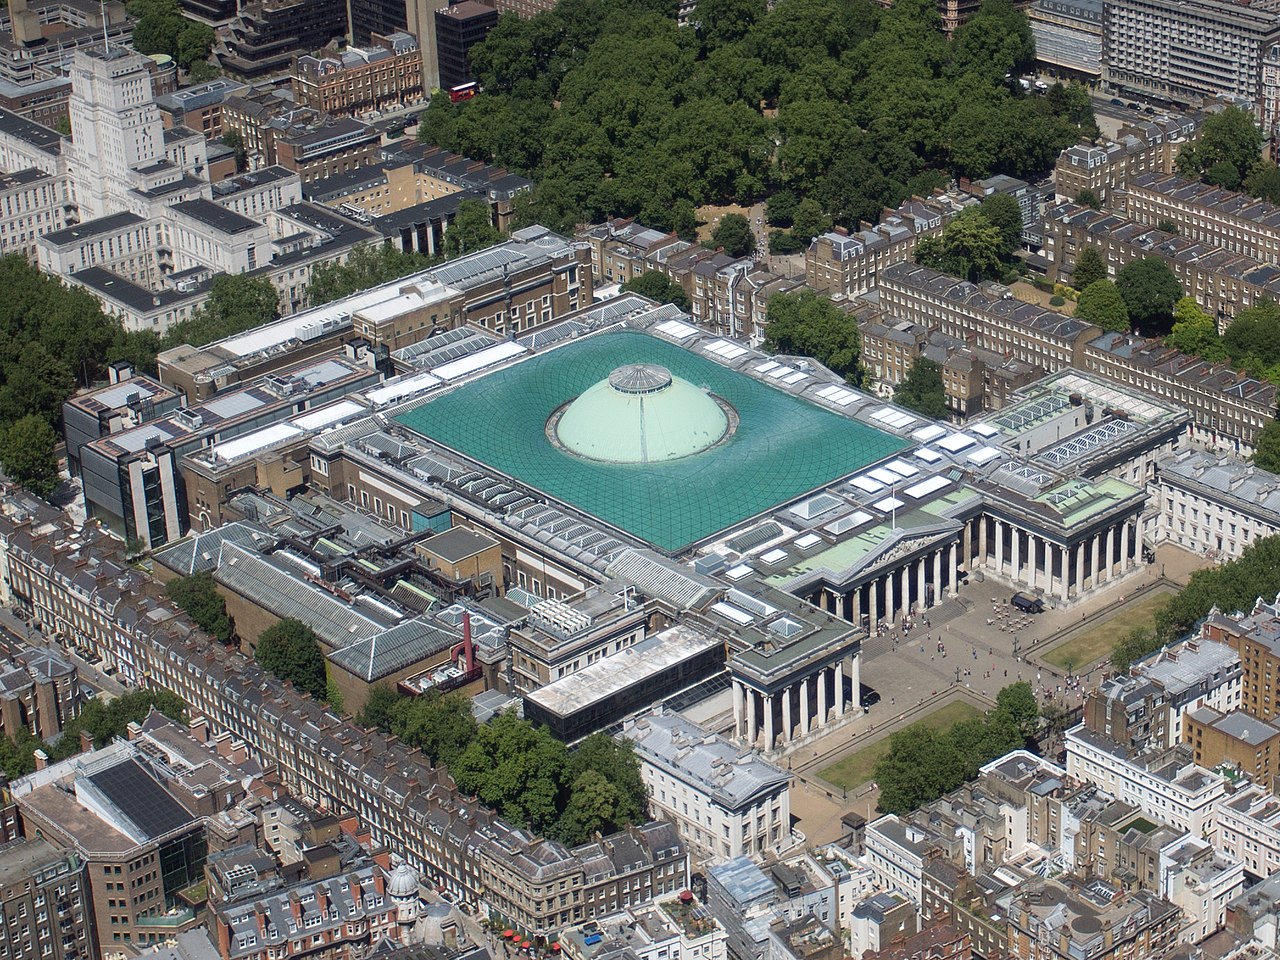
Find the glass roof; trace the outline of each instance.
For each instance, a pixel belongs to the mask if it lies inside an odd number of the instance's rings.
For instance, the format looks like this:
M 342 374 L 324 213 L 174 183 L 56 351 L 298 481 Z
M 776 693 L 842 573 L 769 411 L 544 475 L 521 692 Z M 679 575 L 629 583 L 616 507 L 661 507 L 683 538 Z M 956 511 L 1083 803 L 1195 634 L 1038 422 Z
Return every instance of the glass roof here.
M 903 440 L 808 403 L 659 338 L 638 332 L 617 330 L 583 338 L 476 379 L 423 404 L 397 418 L 404 425 L 658 547 L 672 552 L 905 449 Z M 553 412 L 626 363 L 658 363 L 698 387 L 705 387 L 731 404 L 741 418 L 736 430 L 725 442 L 705 452 L 666 463 L 628 465 L 590 462 L 559 451 L 546 437 L 546 423 Z

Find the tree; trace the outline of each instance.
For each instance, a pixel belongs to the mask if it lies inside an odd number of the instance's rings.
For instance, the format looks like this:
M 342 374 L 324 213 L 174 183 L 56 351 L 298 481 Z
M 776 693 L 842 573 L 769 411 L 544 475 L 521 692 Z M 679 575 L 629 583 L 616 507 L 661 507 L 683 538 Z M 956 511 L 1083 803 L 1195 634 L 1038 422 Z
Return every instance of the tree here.
M 219 274 L 214 278 L 208 299 L 192 316 L 171 326 L 162 341 L 166 348 L 183 344 L 200 346 L 271 322 L 279 318 L 278 295 L 270 280 L 265 277 L 253 277 L 246 274 Z
M 711 235 L 710 246 L 714 248 L 721 248 L 730 256 L 738 258 L 746 256 L 755 249 L 755 238 L 748 220 L 742 215 L 730 213 L 723 216 Z
M 562 796 L 569 786 L 566 748 L 542 727 L 536 728 L 508 711 L 479 728 L 475 736 L 450 768 L 458 787 L 466 793 L 474 795 L 514 824 L 541 832 L 553 829 L 560 815 Z
M 388 244 L 361 244 L 352 251 L 345 262 L 332 262 L 315 266 L 308 289 L 308 298 L 312 306 L 327 304 L 357 292 L 404 277 L 427 268 L 437 261 L 414 252 L 403 252 Z
M 1229 190 L 1235 190 L 1241 185 L 1240 170 L 1232 162 L 1221 160 L 1214 163 L 1204 172 L 1203 179 L 1210 184 Z
M 318 701 L 324 702 L 327 686 L 325 662 L 315 631 L 297 619 L 286 618 L 265 630 L 259 637 L 254 656 L 261 666 L 282 681 L 291 682 L 299 691 L 308 693 Z
M 792 224 L 798 202 L 796 195 L 790 189 L 778 190 L 765 204 L 765 219 L 772 226 L 789 228 Z
M 983 199 L 979 205 L 979 209 L 989 222 L 999 230 L 1004 242 L 1002 257 L 1007 258 L 1021 246 L 1023 225 L 1021 209 L 1016 199 L 1012 195 L 1001 193 L 993 193 Z
M 694 21 L 697 25 L 698 35 L 710 49 L 737 43 L 747 35 L 753 26 L 766 12 L 765 0 L 699 0 L 694 12 Z
M 915 359 L 906 378 L 894 391 L 894 402 L 909 409 L 914 410 L 934 419 L 944 419 L 947 414 L 947 402 L 940 367 L 936 362 L 926 357 L 920 356 Z
M 1082 291 L 1094 283 L 1107 278 L 1107 270 L 1105 262 L 1097 248 L 1091 245 L 1085 245 L 1080 249 L 1071 277 L 1073 286 L 1078 290 Z
M 861 342 L 856 321 L 844 313 L 829 299 L 811 290 L 804 290 L 796 293 L 774 294 L 767 303 L 765 349 L 774 353 L 811 357 L 852 383 L 858 383 Z
M 247 150 L 243 137 L 238 130 L 229 130 L 221 137 L 221 142 L 235 151 L 237 169 L 242 170 L 246 168 L 248 159 Z
M 623 291 L 637 293 L 659 303 L 670 303 L 687 312 L 689 308 L 689 302 L 682 287 L 660 271 L 649 270 L 621 285 Z
M 1086 188 L 1078 193 L 1075 198 L 1075 203 L 1097 210 L 1101 208 L 1101 203 L 1094 191 Z
M 380 684 L 371 688 L 361 709 L 356 718 L 357 723 L 367 728 L 375 728 L 387 733 L 392 732 L 397 709 L 404 697 L 387 684 Z
M 200 572 L 170 581 L 166 586 L 167 595 L 202 629 L 224 644 L 230 642 L 234 632 L 232 623 L 227 611 L 224 598 L 218 593 L 211 572 Z
M 1099 280 L 1094 282 L 1081 292 L 1074 314 L 1075 318 L 1099 327 L 1105 331 L 1124 333 L 1130 330 L 1130 319 L 1127 304 L 1116 285 L 1108 280 Z
M 45 749 L 53 761 L 63 760 L 80 752 L 82 733 L 87 734 L 97 748 L 101 748 L 126 735 L 129 724 L 143 722 L 153 709 L 180 723 L 185 723 L 185 704 L 178 696 L 168 691 L 148 688 L 129 692 L 111 699 L 96 698 L 88 703 L 77 717 L 64 724 L 62 733 L 55 743 L 45 745 Z
M 806 244 L 814 237 L 829 230 L 833 224 L 831 218 L 825 215 L 817 201 L 811 198 L 806 198 L 798 203 L 794 211 L 792 235 L 802 244 Z
M 916 245 L 916 259 L 921 264 L 976 282 L 986 278 L 998 277 L 1003 273 L 1006 241 L 999 228 L 992 224 L 978 208 L 968 208 L 946 225 L 940 237 L 925 238 Z
M 460 694 L 431 692 L 419 697 L 402 698 L 392 711 L 390 730 L 404 742 L 420 749 L 435 764 L 441 764 L 452 768 L 475 737 L 478 729 L 470 710 L 470 701 Z
M 1240 311 L 1222 335 L 1221 342 L 1234 364 L 1261 371 L 1280 362 L 1280 308 L 1275 301 L 1261 300 L 1253 306 Z
M 1255 445 L 1255 452 L 1252 459 L 1253 463 L 1263 470 L 1274 473 L 1280 474 L 1280 420 L 1273 419 L 1269 421 L 1260 434 Z
M 1229 107 L 1205 120 L 1199 139 L 1185 145 L 1179 153 L 1176 164 L 1180 173 L 1188 178 L 1212 177 L 1232 179 L 1238 186 L 1259 160 L 1264 139 L 1251 111 L 1235 107 Z
M 630 740 L 620 740 L 603 733 L 595 733 L 584 739 L 569 756 L 570 775 L 575 781 L 586 772 L 596 772 L 616 788 L 612 828 L 617 829 L 628 823 L 641 822 L 648 817 L 648 792 L 641 775 L 639 761 Z
M 48 498 L 59 485 L 58 462 L 55 451 L 59 438 L 44 418 L 29 413 L 6 428 L 0 440 L 0 460 L 7 474 L 15 481 L 39 496 Z
M 1029 682 L 1022 681 L 1002 688 L 997 695 L 997 709 L 1004 712 L 1016 726 L 1021 737 L 1025 740 L 1032 738 L 1038 730 L 1040 717 L 1038 704 L 1033 690 Z
M 1183 297 L 1174 305 L 1172 330 L 1165 339 L 1166 345 L 1189 355 L 1199 356 L 1212 362 L 1224 362 L 1229 359 L 1225 348 L 1219 339 L 1215 319 L 1203 311 L 1192 297 Z
M 598 832 L 609 831 L 615 821 L 619 790 L 602 775 L 592 770 L 587 770 L 572 781 L 569 800 L 551 832 L 566 843 L 578 843 Z
M 1148 257 L 1129 262 L 1117 274 L 1116 286 L 1127 305 L 1129 321 L 1148 335 L 1168 333 L 1171 327 L 1171 316 L 1174 305 L 1182 296 L 1182 289 L 1176 278 L 1165 262 L 1157 257 Z
M 454 256 L 478 250 L 496 243 L 502 236 L 492 222 L 492 213 L 486 200 L 470 199 L 460 202 L 453 222 L 448 227 L 445 233 L 445 250 L 447 256 Z
M 1280 203 L 1280 167 L 1268 160 L 1261 160 L 1254 164 L 1244 182 L 1244 189 L 1252 195 L 1272 203 Z

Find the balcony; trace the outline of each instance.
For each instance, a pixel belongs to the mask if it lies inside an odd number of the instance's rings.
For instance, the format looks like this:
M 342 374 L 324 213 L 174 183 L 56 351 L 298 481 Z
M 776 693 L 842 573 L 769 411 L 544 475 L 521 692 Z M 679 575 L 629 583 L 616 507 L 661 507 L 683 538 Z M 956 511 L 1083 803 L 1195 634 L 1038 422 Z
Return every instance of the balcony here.
M 189 907 L 170 911 L 162 915 L 143 917 L 138 917 L 134 925 L 140 929 L 173 929 L 194 921 L 196 917 L 195 911 Z

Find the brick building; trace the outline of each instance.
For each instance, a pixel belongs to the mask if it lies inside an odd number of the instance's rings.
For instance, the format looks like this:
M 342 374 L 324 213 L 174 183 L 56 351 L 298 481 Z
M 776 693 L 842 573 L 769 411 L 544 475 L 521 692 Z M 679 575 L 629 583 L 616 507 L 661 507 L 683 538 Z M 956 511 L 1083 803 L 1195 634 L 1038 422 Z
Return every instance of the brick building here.
M 419 100 L 423 97 L 421 53 L 415 38 L 406 32 L 396 32 L 386 36 L 374 34 L 367 47 L 349 47 L 343 51 L 295 56 L 291 73 L 291 81 L 295 100 L 299 105 L 335 116 L 353 116 L 371 111 L 399 107 Z
M 456 86 L 474 81 L 469 58 L 469 48 L 482 41 L 498 20 L 498 9 L 477 0 L 463 0 L 435 12 L 436 49 L 438 61 L 440 88 L 446 91 Z
M 7 934 L 0 937 L 0 960 L 24 960 L 28 957 L 38 957 L 44 960 L 91 960 L 99 956 L 89 900 L 86 864 L 74 854 L 58 849 L 44 839 L 33 837 L 14 839 L 0 846 L 0 922 Z

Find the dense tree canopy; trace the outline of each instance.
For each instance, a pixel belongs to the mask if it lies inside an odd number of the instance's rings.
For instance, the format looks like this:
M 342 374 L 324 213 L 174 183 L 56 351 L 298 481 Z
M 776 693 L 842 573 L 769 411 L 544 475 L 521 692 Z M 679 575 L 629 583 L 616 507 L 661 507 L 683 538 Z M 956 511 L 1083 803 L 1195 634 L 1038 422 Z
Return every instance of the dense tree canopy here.
M 926 357 L 920 356 L 915 359 L 906 378 L 895 390 L 893 399 L 896 404 L 915 410 L 933 419 L 944 419 L 947 414 L 946 396 L 940 368 L 936 362 Z
M 649 270 L 621 285 L 622 291 L 638 293 L 660 303 L 670 303 L 685 311 L 689 310 L 689 301 L 682 287 L 670 279 L 667 275 L 657 271 Z
M 189 70 L 195 64 L 207 60 L 214 40 L 214 30 L 207 25 L 184 17 L 177 0 L 129 0 L 127 5 L 129 13 L 139 19 L 133 31 L 132 45 L 137 52 L 147 54 L 169 54 L 183 70 Z
M 831 300 L 811 290 L 803 290 L 795 293 L 776 294 L 768 300 L 765 349 L 775 353 L 812 357 L 853 384 L 859 382 L 861 339 L 855 320 L 841 311 Z
M 916 246 L 916 259 L 920 264 L 975 282 L 1002 278 L 1009 266 L 1009 258 L 1017 241 L 1011 244 L 1005 231 L 990 220 L 982 207 L 970 207 L 946 224 L 940 236 L 922 239 Z
M 1129 332 L 1130 322 L 1128 307 L 1116 284 L 1106 279 L 1102 279 L 1093 282 L 1081 292 L 1074 314 L 1076 318 L 1110 332 Z
M 1280 474 L 1280 420 L 1273 419 L 1267 423 L 1256 442 L 1253 461 L 1260 469 L 1275 473 Z
M 1232 190 L 1244 182 L 1260 159 L 1264 137 L 1251 112 L 1234 106 L 1208 118 L 1203 125 L 1200 138 L 1184 146 L 1176 161 L 1179 172 L 1188 177 L 1205 179 Z
M 445 256 L 457 256 L 489 246 L 501 239 L 501 234 L 493 224 L 491 208 L 486 201 L 479 199 L 468 199 L 460 202 L 454 220 L 447 228 L 445 234 Z
M 211 573 L 206 571 L 175 579 L 165 585 L 168 595 L 197 625 L 223 643 L 229 642 L 233 635 L 233 626 L 227 611 L 224 598 L 217 590 Z
M 59 484 L 58 463 L 55 450 L 60 438 L 46 420 L 36 414 L 28 414 L 10 425 L 0 433 L 0 462 L 11 479 L 40 496 L 49 497 Z
M 322 701 L 326 700 L 327 684 L 325 661 L 315 631 L 298 619 L 286 618 L 263 631 L 258 640 L 254 656 L 261 666 L 282 681 L 291 682 L 299 691 L 311 694 L 314 699 Z
M 976 776 L 981 765 L 1014 749 L 1022 747 L 1038 726 L 1039 714 L 1030 684 L 1022 682 L 1005 688 L 998 694 L 997 707 L 984 716 L 962 721 L 949 730 L 936 731 L 919 722 L 891 736 L 889 752 L 876 764 L 875 777 L 880 789 L 878 808 L 882 813 L 906 813 L 934 800 Z
M 1028 96 L 1004 78 L 1035 63 L 1028 21 L 1005 0 L 989 0 L 948 42 L 932 0 L 899 0 L 887 11 L 868 0 L 783 0 L 769 7 L 760 0 L 703 0 L 693 17 L 694 30 L 679 29 L 667 0 L 562 0 L 553 9 L 526 20 L 507 14 L 469 56 L 484 93 L 458 104 L 436 97 L 421 124 L 422 139 L 530 175 L 538 188 L 520 202 L 518 219 L 560 229 L 613 216 L 633 216 L 656 228 L 686 233 L 694 205 L 751 202 L 785 188 L 796 201 L 812 198 L 823 215 L 852 229 L 916 192 L 927 193 L 949 175 L 1040 177 L 1062 148 L 1096 132 L 1085 89 L 1056 87 L 1046 97 Z M 785 228 L 787 215 L 770 217 Z
M 728 254 L 735 257 L 743 257 L 752 252 L 755 246 L 755 238 L 748 220 L 742 214 L 730 213 L 722 217 L 712 233 L 708 246 L 714 249 L 722 249 Z
M 1129 320 L 1142 334 L 1149 336 L 1167 334 L 1171 329 L 1173 307 L 1182 296 L 1182 287 L 1166 263 L 1158 257 L 1148 257 L 1127 263 L 1117 274 L 1116 285 L 1127 307 Z

